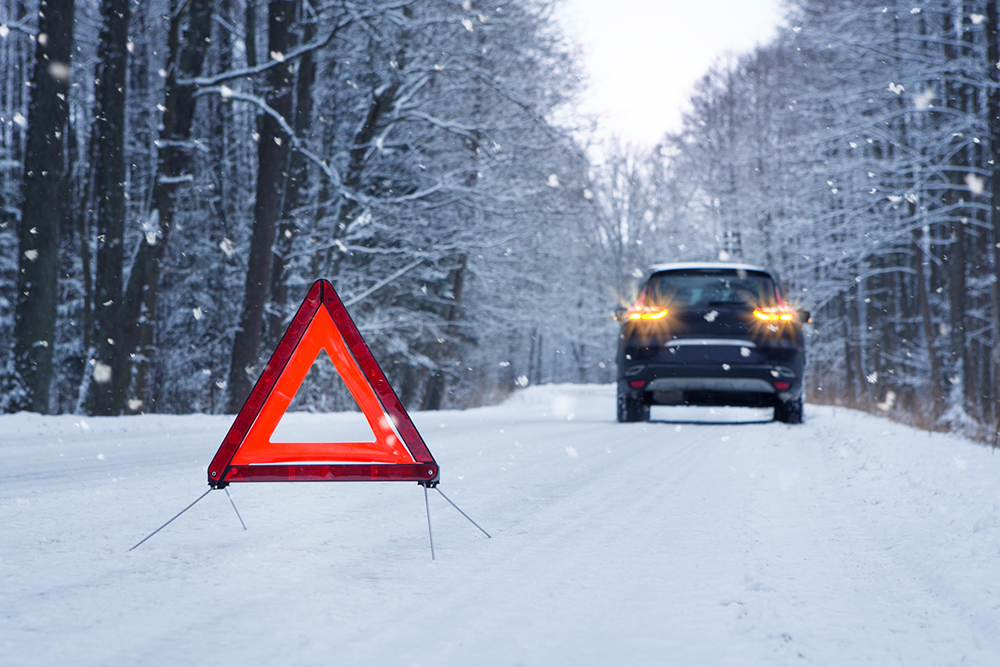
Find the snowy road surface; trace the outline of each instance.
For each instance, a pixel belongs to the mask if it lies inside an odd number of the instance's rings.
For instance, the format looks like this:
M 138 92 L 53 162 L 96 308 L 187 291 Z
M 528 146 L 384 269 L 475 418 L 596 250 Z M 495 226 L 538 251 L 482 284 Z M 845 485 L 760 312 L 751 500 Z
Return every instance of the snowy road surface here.
M 435 493 L 430 496 L 437 560 L 430 560 L 422 489 L 415 484 L 246 484 L 229 487 L 250 530 L 243 531 L 224 493 L 212 493 L 179 520 L 130 554 L 128 548 L 203 492 L 206 468 L 231 421 L 219 416 L 45 417 L 25 414 L 0 416 L 0 665 L 545 665 L 1000 665 L 1000 455 L 955 437 L 929 434 L 847 410 L 810 406 L 802 427 L 767 422 L 768 414 L 749 410 L 658 409 L 651 424 L 615 424 L 612 386 L 542 386 L 523 391 L 501 406 L 458 412 L 416 413 L 413 418 L 442 468 L 442 490 L 494 536 L 488 540 Z M 297 415 L 285 418 L 318 438 L 352 428 L 360 414 Z

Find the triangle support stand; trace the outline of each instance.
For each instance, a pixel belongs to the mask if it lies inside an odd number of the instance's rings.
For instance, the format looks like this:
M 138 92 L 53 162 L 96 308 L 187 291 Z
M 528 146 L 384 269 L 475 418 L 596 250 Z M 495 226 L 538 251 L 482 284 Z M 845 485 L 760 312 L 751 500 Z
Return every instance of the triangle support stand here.
M 492 536 L 488 533 L 477 523 L 443 493 L 437 485 L 433 486 L 443 498 L 463 516 L 484 534 L 488 539 Z M 427 487 L 425 484 L 425 493 Z
M 242 526 L 245 531 L 247 530 L 245 523 L 242 518 L 228 489 L 228 487 L 223 487 L 228 498 Z
M 128 550 L 130 552 L 137 548 L 182 515 L 215 489 L 214 488 L 210 488 L 190 504 L 166 522 Z
M 435 560 L 435 556 L 430 516 L 428 494 L 426 485 L 422 485 L 424 489 L 425 505 L 427 516 L 428 530 L 432 560 Z

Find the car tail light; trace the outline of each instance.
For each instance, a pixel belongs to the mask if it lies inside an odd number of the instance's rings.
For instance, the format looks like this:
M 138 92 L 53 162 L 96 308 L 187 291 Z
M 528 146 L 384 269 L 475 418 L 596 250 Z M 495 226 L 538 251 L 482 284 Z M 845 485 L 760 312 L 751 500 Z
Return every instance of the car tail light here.
M 757 318 L 764 321 L 793 321 L 797 318 L 795 312 L 786 308 L 768 308 L 766 309 L 756 309 L 753 314 Z
M 663 309 L 656 311 L 634 311 L 629 314 L 629 319 L 634 321 L 643 320 L 659 320 L 664 318 L 668 313 L 668 309 Z
M 791 385 L 789 382 L 780 381 L 776 381 L 774 384 L 775 388 L 780 391 L 784 391 L 789 389 Z
M 633 380 L 628 384 L 634 389 L 640 389 L 644 387 L 647 381 L 644 380 Z

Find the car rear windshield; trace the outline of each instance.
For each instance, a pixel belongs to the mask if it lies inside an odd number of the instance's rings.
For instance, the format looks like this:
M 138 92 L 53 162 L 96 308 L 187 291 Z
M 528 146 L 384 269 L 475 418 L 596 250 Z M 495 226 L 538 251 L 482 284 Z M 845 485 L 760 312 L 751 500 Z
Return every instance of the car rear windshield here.
M 771 276 L 760 272 L 732 269 L 684 269 L 653 274 L 647 283 L 645 302 L 649 304 L 692 307 L 738 306 L 743 307 L 770 307 L 776 305 L 776 288 Z

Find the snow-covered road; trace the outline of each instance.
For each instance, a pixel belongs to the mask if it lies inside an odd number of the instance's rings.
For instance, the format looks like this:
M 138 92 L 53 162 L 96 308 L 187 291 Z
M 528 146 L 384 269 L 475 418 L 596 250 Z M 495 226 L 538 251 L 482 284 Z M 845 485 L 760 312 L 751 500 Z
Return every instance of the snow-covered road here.
M 613 386 L 542 386 L 523 391 L 501 406 L 458 412 L 415 413 L 414 420 L 442 468 L 442 490 L 494 536 L 488 540 L 435 493 L 430 496 L 437 560 L 430 561 L 422 490 L 415 484 L 254 484 L 229 487 L 249 527 L 243 531 L 224 493 L 214 493 L 133 553 L 128 548 L 203 492 L 206 467 L 231 421 L 226 416 L 150 416 L 108 419 L 15 415 L 0 419 L 0 665 L 178 665 L 206 661 L 253 665 L 1000 665 L 1000 454 L 955 437 L 918 431 L 856 412 L 810 405 L 802 427 L 768 422 L 769 414 L 749 410 L 657 409 L 650 424 L 615 424 Z M 318 434 L 353 428 L 360 414 L 296 415 L 288 426 Z

